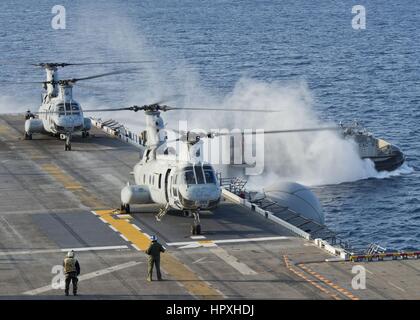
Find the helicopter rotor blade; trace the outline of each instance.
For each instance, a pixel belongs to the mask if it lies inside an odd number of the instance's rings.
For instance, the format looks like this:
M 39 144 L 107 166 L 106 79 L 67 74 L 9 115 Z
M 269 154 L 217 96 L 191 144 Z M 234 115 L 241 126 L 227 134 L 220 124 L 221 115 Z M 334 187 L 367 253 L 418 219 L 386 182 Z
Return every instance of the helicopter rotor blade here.
M 73 63 L 66 63 L 65 66 L 73 66 L 92 65 L 104 65 L 123 64 L 130 64 L 149 63 L 153 63 L 157 61 L 149 60 L 140 60 L 138 61 L 127 61 L 109 62 L 91 62 Z
M 163 112 L 175 110 L 179 110 L 202 111 L 209 111 L 236 112 L 234 111 L 241 112 L 282 112 L 282 110 L 268 109 L 241 109 L 237 108 L 233 109 L 223 108 L 210 108 L 188 107 L 173 107 L 166 105 L 162 105 L 161 103 L 168 100 L 166 99 L 163 101 L 159 101 L 159 102 L 143 106 L 143 110 L 148 110 L 163 111 Z M 135 108 L 133 109 L 121 109 L 124 110 L 131 110 L 136 111 L 140 110 Z M 118 112 L 118 109 L 114 109 L 117 110 Z
M 336 131 L 340 129 L 339 127 L 320 127 L 316 128 L 301 128 L 295 129 L 275 130 L 265 130 L 261 133 L 267 134 L 271 134 L 292 133 L 310 132 L 325 131 Z M 231 135 L 231 133 L 210 133 L 208 134 L 213 136 L 212 137 Z M 243 134 L 253 134 L 253 132 L 243 132 Z
M 58 80 L 58 81 L 54 83 L 53 81 L 5 81 L 1 80 L 0 83 L 11 84 L 67 84 L 74 84 L 79 81 L 81 81 L 99 78 L 112 75 L 123 74 L 136 73 L 139 69 L 134 68 L 136 69 L 126 69 L 114 71 L 106 73 L 99 74 L 91 76 L 84 77 L 78 78 L 64 79 Z
M 46 82 L 44 81 L 10 81 L 0 80 L 0 83 L 5 84 L 42 84 Z
M 122 69 L 124 70 L 119 70 L 90 76 L 79 78 L 74 78 L 66 80 L 59 80 L 62 81 L 68 81 L 74 83 L 78 82 L 79 81 L 89 80 L 112 75 L 128 73 L 133 73 L 136 71 L 138 71 L 138 69 Z
M 171 143 L 181 141 L 192 143 L 198 142 L 200 139 L 207 138 L 211 139 L 216 137 L 223 136 L 230 136 L 234 134 L 229 132 L 223 133 L 212 132 L 200 133 L 196 133 L 192 131 L 181 131 L 170 128 L 165 129 L 170 130 L 176 132 L 181 136 L 179 138 L 171 140 L 167 140 L 166 143 Z M 267 134 L 272 134 L 295 133 L 311 132 L 328 131 L 338 131 L 341 129 L 338 127 L 320 127 L 316 128 L 301 128 L 297 129 L 275 130 L 268 130 L 260 133 Z M 245 134 L 247 135 L 254 134 L 254 132 L 243 132 L 240 134 Z
M 83 110 L 83 113 L 90 112 L 104 112 L 121 111 L 132 111 L 133 109 L 133 107 L 125 107 L 121 108 L 111 108 L 95 109 L 91 109 Z M 139 108 L 141 107 L 136 107 Z
M 282 110 L 268 109 L 251 109 L 235 108 L 229 109 L 231 108 L 209 108 L 189 107 L 168 107 L 167 110 L 181 110 L 202 111 L 213 111 L 232 112 L 236 112 L 234 111 L 243 112 L 282 112 Z
M 160 101 L 155 102 L 149 105 L 160 105 L 164 103 L 167 103 L 176 99 L 177 98 L 186 96 L 183 94 L 173 94 L 175 95 L 171 95 L 163 97 Z
M 70 63 L 50 62 L 32 63 L 12 61 L 8 61 L 0 60 L 0 65 L 26 65 L 45 68 L 48 67 L 54 68 L 55 67 L 79 66 L 88 65 L 108 65 L 127 64 L 131 64 L 152 63 L 157 61 L 149 60 L 145 60 L 123 61 L 112 61 L 90 62 Z

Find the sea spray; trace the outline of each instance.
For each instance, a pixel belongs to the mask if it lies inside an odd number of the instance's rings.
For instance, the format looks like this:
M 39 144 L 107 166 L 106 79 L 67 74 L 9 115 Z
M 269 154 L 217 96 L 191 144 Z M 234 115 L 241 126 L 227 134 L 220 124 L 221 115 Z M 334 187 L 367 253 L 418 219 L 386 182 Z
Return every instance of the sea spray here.
M 181 97 L 167 103 L 182 107 L 202 107 L 279 109 L 281 113 L 235 113 L 210 111 L 206 112 L 168 112 L 163 115 L 169 126 L 176 128 L 178 121 L 188 120 L 189 129 L 199 128 L 210 129 L 216 128 L 265 129 L 288 129 L 316 127 L 332 124 L 320 120 L 313 107 L 314 101 L 310 90 L 304 81 L 281 82 L 273 81 L 262 81 L 244 77 L 240 78 L 229 94 L 223 94 L 203 86 L 199 75 L 190 64 L 172 55 L 171 49 L 163 46 L 159 48 L 150 46 L 145 35 L 138 32 L 135 21 L 113 8 L 112 14 L 107 14 L 106 19 L 93 19 L 89 16 L 81 14 L 77 25 L 79 29 L 77 42 L 82 43 L 87 52 L 95 52 L 95 58 L 99 60 L 121 61 L 126 60 L 154 60 L 155 63 L 141 65 L 141 73 L 137 75 L 128 75 L 123 79 L 108 79 L 101 84 L 105 89 L 102 93 L 75 87 L 75 97 L 85 108 L 116 107 L 152 103 L 177 94 Z M 376 173 L 372 162 L 368 160 L 361 160 L 357 152 L 357 145 L 352 141 L 343 139 L 337 132 L 313 132 L 265 135 L 265 166 L 262 176 L 250 176 L 250 183 L 262 185 L 274 184 L 280 180 L 291 180 L 310 185 L 332 184 L 385 175 Z M 138 132 L 144 129 L 144 120 L 141 113 L 133 114 L 128 112 L 100 114 L 95 116 L 116 119 Z M 78 74 L 77 70 L 63 70 L 71 75 Z M 89 12 L 86 7 L 81 7 L 81 12 Z M 79 57 L 87 61 L 90 57 Z
M 167 96 L 177 95 L 181 97 L 167 103 L 178 107 L 225 108 L 251 108 L 280 110 L 280 113 L 237 113 L 208 111 L 196 111 L 192 112 L 180 111 L 167 112 L 163 116 L 169 127 L 176 128 L 179 121 L 188 121 L 188 129 L 260 129 L 271 130 L 319 127 L 332 124 L 323 122 L 313 109 L 314 99 L 305 82 L 266 82 L 244 77 L 240 78 L 229 94 L 221 94 L 202 86 L 198 73 L 183 60 L 175 62 L 168 48 L 155 48 L 148 45 L 146 36 L 140 34 L 128 17 L 121 19 L 115 12 L 112 19 L 108 17 L 107 24 L 113 19 L 120 21 L 106 33 L 95 32 L 103 27 L 101 20 L 91 23 L 88 19 L 79 25 L 89 32 L 82 33 L 84 37 L 100 36 L 94 43 L 86 41 L 89 45 L 96 46 L 95 50 L 103 52 L 117 60 L 154 60 L 156 63 L 142 65 L 142 72 L 133 83 L 129 81 L 117 85 L 123 86 L 120 95 L 112 93 L 113 98 L 121 96 L 121 103 L 138 105 L 155 102 Z M 297 133 L 265 135 L 264 171 L 262 176 L 250 176 L 250 184 L 259 181 L 266 183 L 269 181 L 273 183 L 279 180 L 290 180 L 309 185 L 331 184 L 373 177 L 377 173 L 371 160 L 361 160 L 358 155 L 357 146 L 353 141 L 343 139 L 337 132 L 312 132 L 310 133 Z M 142 114 L 115 113 L 99 115 L 118 120 L 137 132 L 145 129 Z M 88 98 L 89 107 L 103 107 L 103 101 Z

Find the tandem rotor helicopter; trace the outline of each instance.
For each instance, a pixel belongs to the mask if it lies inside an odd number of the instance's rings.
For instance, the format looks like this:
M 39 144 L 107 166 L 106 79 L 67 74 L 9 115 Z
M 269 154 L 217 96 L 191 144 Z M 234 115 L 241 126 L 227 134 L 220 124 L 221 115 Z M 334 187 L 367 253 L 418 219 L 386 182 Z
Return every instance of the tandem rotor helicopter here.
M 172 140 L 168 140 L 167 129 L 161 116 L 161 112 L 176 110 L 203 111 L 252 112 L 280 112 L 276 110 L 203 108 L 195 107 L 172 107 L 158 103 L 134 107 L 88 110 L 89 112 L 126 111 L 144 111 L 146 122 L 146 129 L 142 133 L 143 140 L 145 147 L 141 160 L 134 166 L 133 172 L 135 183 L 134 185 L 127 184 L 121 191 L 121 212 L 131 213 L 131 205 L 149 204 L 156 203 L 162 207 L 156 215 L 158 222 L 167 213 L 170 208 L 181 211 L 186 215 L 192 215 L 194 220 L 191 226 L 191 234 L 196 235 L 201 234 L 200 211 L 214 208 L 220 203 L 222 190 L 212 165 L 203 161 L 202 152 L 203 139 L 209 139 L 225 135 L 232 135 L 228 133 L 198 133 L 190 131 L 184 132 L 177 131 L 179 138 Z M 337 130 L 337 127 L 325 127 L 323 128 L 313 128 L 264 131 L 270 134 L 282 133 L 305 132 L 328 130 Z M 167 144 L 178 141 L 185 144 L 187 148 L 182 148 L 180 154 L 176 153 L 175 149 Z
M 146 128 L 142 133 L 145 149 L 141 159 L 134 167 L 133 173 L 135 181 L 134 185 L 127 184 L 121 191 L 121 211 L 131 213 L 131 205 L 151 204 L 156 203 L 161 207 L 155 218 L 160 221 L 170 208 L 181 211 L 186 215 L 192 215 L 194 219 L 191 228 L 191 234 L 201 234 L 200 211 L 215 208 L 220 202 L 222 190 L 212 165 L 203 161 L 202 152 L 203 139 L 210 139 L 231 133 L 198 133 L 190 131 L 184 132 L 174 131 L 180 135 L 177 139 L 170 141 L 167 136 L 167 129 L 160 113 L 174 110 L 234 112 L 260 112 L 267 113 L 280 111 L 276 110 L 226 108 L 172 107 L 165 105 L 161 102 L 147 105 L 105 109 L 83 110 L 78 102 L 73 99 L 72 92 L 73 85 L 80 81 L 136 71 L 137 69 L 121 70 L 79 78 L 59 80 L 57 72 L 57 68 L 76 65 L 140 63 L 153 61 L 132 61 L 128 62 L 56 63 L 41 63 L 32 65 L 44 68 L 47 74 L 46 82 L 22 82 L 26 83 L 43 83 L 45 91 L 42 96 L 42 102 L 38 112 L 26 112 L 25 139 L 32 140 L 32 133 L 50 133 L 65 140 L 65 151 L 71 150 L 71 138 L 74 133 L 81 132 L 83 137 L 88 136 L 91 125 L 90 118 L 85 118 L 83 113 L 91 112 L 144 111 L 146 120 Z M 340 127 L 322 127 L 318 128 L 305 128 L 285 130 L 276 130 L 264 131 L 265 134 L 296 133 L 328 130 L 341 131 Z M 174 148 L 167 145 L 177 141 L 182 143 L 187 147 L 181 149 L 181 154 L 177 154 Z
M 98 62 L 76 63 L 42 63 L 30 64 L 33 66 L 44 68 L 46 72 L 46 80 L 39 82 L 26 81 L 24 82 L 3 82 L 1 83 L 29 84 L 42 84 L 45 91 L 42 95 L 42 103 L 37 112 L 27 111 L 25 117 L 25 127 L 24 140 L 32 140 L 33 133 L 40 134 L 51 134 L 65 141 L 65 151 L 71 151 L 71 140 L 74 133 L 81 132 L 83 138 L 88 137 L 91 126 L 90 118 L 84 117 L 81 106 L 73 97 L 72 89 L 77 82 L 99 78 L 112 75 L 132 73 L 138 69 L 126 69 L 79 78 L 63 79 L 59 79 L 58 74 L 58 68 L 70 66 L 97 65 L 120 64 L 143 63 L 153 61 L 127 61 L 125 62 Z

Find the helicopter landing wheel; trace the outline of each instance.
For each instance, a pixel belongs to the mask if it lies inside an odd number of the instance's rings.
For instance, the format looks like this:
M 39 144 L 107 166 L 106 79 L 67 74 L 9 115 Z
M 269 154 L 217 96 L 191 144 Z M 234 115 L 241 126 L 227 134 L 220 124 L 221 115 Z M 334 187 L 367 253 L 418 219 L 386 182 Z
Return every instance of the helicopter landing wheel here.
M 65 134 L 65 151 L 71 151 L 71 134 L 67 134 L 66 136 Z
M 128 204 L 121 204 L 121 211 L 122 211 L 128 214 L 130 213 L 130 205 Z
M 200 215 L 200 211 L 199 209 L 195 211 L 192 211 L 192 214 L 194 218 L 194 221 L 191 227 L 191 234 L 194 235 L 200 235 L 201 233 Z
M 32 140 L 32 134 L 25 132 L 24 137 L 25 140 Z
M 201 225 L 199 224 L 195 225 L 197 224 L 192 224 L 191 227 L 191 234 L 194 235 L 201 235 Z

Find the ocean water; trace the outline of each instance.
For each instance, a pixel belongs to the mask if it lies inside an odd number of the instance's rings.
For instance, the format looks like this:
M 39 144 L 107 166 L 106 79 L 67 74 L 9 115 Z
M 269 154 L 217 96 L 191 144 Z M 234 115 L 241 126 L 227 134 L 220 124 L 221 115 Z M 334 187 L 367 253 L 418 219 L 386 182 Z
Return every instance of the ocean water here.
M 211 105 L 224 104 L 228 101 L 240 101 L 236 95 L 245 96 L 256 89 L 273 98 L 269 101 L 258 95 L 252 96 L 252 103 L 272 106 L 284 99 L 289 101 L 286 128 L 298 124 L 293 116 L 294 103 L 304 97 L 303 110 L 314 114 L 316 121 L 333 122 L 359 120 L 374 134 L 399 146 L 407 157 L 407 166 L 390 175 L 376 174 L 363 179 L 355 162 L 344 163 L 356 179 L 340 178 L 339 164 L 349 156 L 337 153 L 329 161 L 338 162 L 335 171 L 314 172 L 312 187 L 324 208 L 326 224 L 344 238 L 357 245 L 365 245 L 372 242 L 394 249 L 418 249 L 420 245 L 420 160 L 419 155 L 420 139 L 420 45 L 419 40 L 420 20 L 420 2 L 413 0 L 398 1 L 279 1 L 221 0 L 207 1 L 185 0 L 123 1 L 59 1 L 66 9 L 66 30 L 56 30 L 51 27 L 52 9 L 56 1 L 6 1 L 0 1 L 0 81 L 44 80 L 44 72 L 23 63 L 54 61 L 62 62 L 138 60 L 154 60 L 158 63 L 142 65 L 140 74 L 121 75 L 81 84 L 75 88 L 75 94 L 82 105 L 117 107 L 156 101 L 163 97 L 182 93 L 184 97 L 178 105 Z M 40 104 L 40 88 L 35 85 L 13 85 L 1 84 L 0 89 L 0 112 L 21 111 Z M 62 76 L 75 77 L 110 71 L 110 66 L 65 68 Z M 367 12 L 365 30 L 353 30 L 352 25 L 352 5 L 363 4 Z M 142 128 L 141 116 L 114 115 L 132 128 Z M 224 125 L 238 124 L 217 113 L 209 118 Z M 191 116 L 188 121 L 207 122 L 209 115 Z M 274 93 L 294 83 L 293 96 L 286 89 L 280 97 Z M 272 126 L 270 119 L 264 118 L 258 126 Z M 333 145 L 328 152 L 334 155 L 336 149 Z M 274 173 L 281 178 L 283 171 Z

